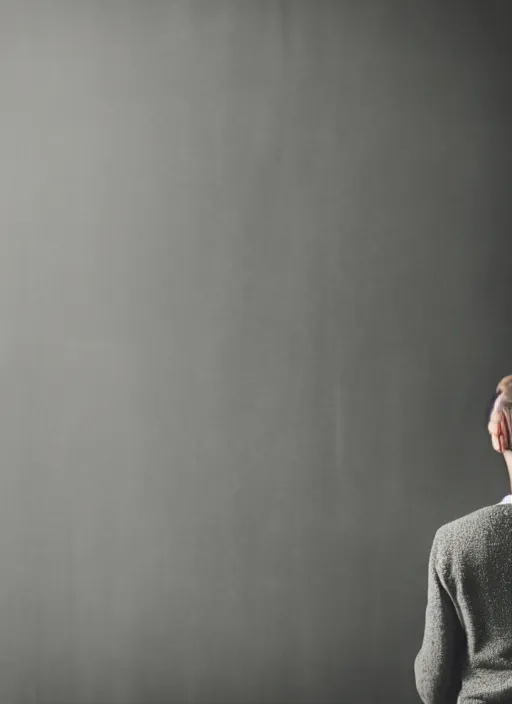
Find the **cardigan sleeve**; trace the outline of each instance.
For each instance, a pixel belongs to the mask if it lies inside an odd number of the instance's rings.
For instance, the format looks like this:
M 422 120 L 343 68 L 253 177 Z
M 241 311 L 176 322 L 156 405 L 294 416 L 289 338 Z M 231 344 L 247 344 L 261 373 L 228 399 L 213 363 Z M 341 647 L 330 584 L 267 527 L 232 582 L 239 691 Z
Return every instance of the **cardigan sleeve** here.
M 465 633 L 451 598 L 440 575 L 438 557 L 440 539 L 439 530 L 435 536 L 430 554 L 428 568 L 428 583 L 423 642 L 414 662 L 414 672 L 417 691 L 424 704 L 456 704 L 461 684 L 461 657 L 465 644 Z

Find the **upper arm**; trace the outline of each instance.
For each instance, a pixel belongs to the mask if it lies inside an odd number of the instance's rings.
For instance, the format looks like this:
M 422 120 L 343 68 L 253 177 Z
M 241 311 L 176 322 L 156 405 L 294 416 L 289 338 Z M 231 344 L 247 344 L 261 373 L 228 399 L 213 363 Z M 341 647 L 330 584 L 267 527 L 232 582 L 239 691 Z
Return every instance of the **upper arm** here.
M 423 641 L 414 665 L 416 684 L 420 696 L 425 704 L 445 704 L 451 701 L 455 702 L 460 686 L 460 657 L 465 641 L 465 633 L 443 576 L 442 546 L 444 538 L 439 530 L 435 536 L 429 558 L 428 571 L 427 603 L 425 613 L 425 625 Z

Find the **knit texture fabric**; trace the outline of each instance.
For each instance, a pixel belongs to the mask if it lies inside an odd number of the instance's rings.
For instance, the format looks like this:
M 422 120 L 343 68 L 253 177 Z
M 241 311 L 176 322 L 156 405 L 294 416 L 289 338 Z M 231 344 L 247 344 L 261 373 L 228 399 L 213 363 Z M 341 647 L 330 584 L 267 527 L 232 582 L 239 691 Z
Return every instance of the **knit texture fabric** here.
M 512 704 L 512 503 L 503 503 L 485 507 L 442 526 L 435 534 L 429 559 L 428 574 L 428 589 L 423 642 L 414 662 L 414 671 L 418 693 L 425 704 Z

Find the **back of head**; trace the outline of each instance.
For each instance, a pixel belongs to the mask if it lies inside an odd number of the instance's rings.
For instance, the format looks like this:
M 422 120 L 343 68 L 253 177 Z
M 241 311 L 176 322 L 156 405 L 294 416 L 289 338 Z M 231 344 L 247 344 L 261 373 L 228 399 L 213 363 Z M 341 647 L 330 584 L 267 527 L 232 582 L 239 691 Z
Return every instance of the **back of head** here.
M 512 375 L 507 375 L 501 379 L 496 388 L 496 393 L 489 420 L 489 430 L 493 439 L 493 445 L 496 450 L 500 452 L 504 452 L 512 450 Z
M 503 394 L 508 402 L 512 403 L 512 375 L 508 375 L 503 378 L 497 385 L 496 392 Z

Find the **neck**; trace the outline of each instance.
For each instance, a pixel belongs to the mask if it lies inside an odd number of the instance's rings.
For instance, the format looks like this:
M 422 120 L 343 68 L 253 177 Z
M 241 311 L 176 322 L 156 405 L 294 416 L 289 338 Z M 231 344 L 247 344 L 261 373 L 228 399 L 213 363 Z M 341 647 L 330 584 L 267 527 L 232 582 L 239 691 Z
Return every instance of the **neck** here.
M 511 495 L 512 493 L 512 450 L 508 450 L 504 452 L 503 453 L 503 457 L 505 461 L 507 468 L 509 477 L 510 491 Z

